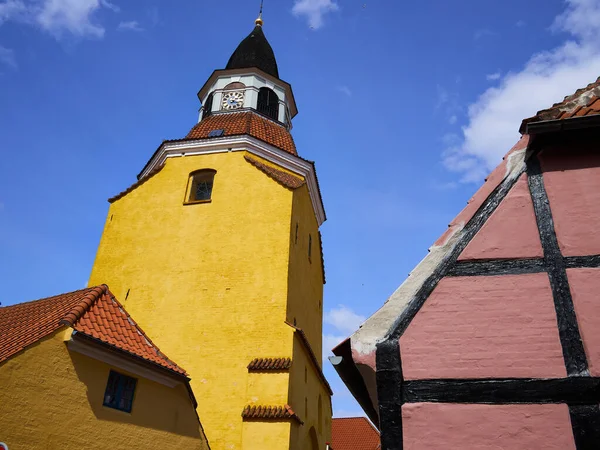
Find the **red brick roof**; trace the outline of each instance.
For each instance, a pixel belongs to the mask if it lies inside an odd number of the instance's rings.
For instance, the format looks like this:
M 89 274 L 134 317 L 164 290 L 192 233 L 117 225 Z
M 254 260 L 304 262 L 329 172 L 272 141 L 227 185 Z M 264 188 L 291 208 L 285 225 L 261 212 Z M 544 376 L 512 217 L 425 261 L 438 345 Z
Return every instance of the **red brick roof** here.
M 291 134 L 285 127 L 254 112 L 246 111 L 235 113 L 225 113 L 215 114 L 203 119 L 193 127 L 186 137 L 186 139 L 207 139 L 211 131 L 220 129 L 224 129 L 224 136 L 249 135 L 254 137 L 287 152 L 297 156 L 296 148 Z
M 276 371 L 289 370 L 292 362 L 291 358 L 256 358 L 247 366 L 248 370 L 253 371 Z
M 134 356 L 156 364 L 184 376 L 186 372 L 170 360 L 157 348 L 114 297 L 106 285 L 102 285 L 26 303 L 0 308 L 0 363 L 1 363 L 48 335 L 66 325 L 71 327 L 76 331 Z
M 245 419 L 261 419 L 266 420 L 296 419 L 301 425 L 303 422 L 297 415 L 289 405 L 279 406 L 262 406 L 257 405 L 253 406 L 245 406 L 241 416 Z
M 521 133 L 525 133 L 525 126 L 529 123 L 552 120 L 559 120 L 577 117 L 596 115 L 600 114 L 600 76 L 595 82 L 591 83 L 587 86 L 578 90 L 573 94 L 564 98 L 564 100 L 555 104 L 550 108 L 540 111 L 534 116 L 524 120 L 521 129 Z
M 332 422 L 332 439 L 331 446 L 332 450 L 377 450 L 381 448 L 380 441 L 380 435 L 376 428 L 364 417 L 356 417 L 352 418 L 334 418 Z
M 304 180 L 294 175 L 289 174 L 289 173 L 275 168 L 271 166 L 265 164 L 259 160 L 250 156 L 245 155 L 245 159 L 251 164 L 260 170 L 271 178 L 276 181 L 283 186 L 293 190 L 299 188 L 305 184 Z

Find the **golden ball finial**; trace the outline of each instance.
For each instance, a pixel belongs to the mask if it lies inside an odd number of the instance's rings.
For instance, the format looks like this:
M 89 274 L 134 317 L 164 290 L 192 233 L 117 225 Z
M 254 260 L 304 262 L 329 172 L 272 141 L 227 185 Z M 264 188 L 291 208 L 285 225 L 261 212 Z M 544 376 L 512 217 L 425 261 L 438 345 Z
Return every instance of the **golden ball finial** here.
M 265 0 L 261 0 L 261 3 L 259 15 L 257 19 L 255 21 L 256 26 L 260 26 L 262 27 L 264 22 L 263 21 L 262 17 L 263 9 L 263 1 Z

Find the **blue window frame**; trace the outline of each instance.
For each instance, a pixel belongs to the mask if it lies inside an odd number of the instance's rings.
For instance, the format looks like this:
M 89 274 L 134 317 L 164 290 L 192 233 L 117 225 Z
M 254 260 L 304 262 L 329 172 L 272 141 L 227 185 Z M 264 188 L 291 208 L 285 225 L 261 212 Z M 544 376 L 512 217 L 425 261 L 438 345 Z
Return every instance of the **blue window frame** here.
M 109 376 L 104 398 L 103 405 L 107 407 L 130 413 L 132 409 L 132 406 L 137 379 L 121 374 L 111 370 Z

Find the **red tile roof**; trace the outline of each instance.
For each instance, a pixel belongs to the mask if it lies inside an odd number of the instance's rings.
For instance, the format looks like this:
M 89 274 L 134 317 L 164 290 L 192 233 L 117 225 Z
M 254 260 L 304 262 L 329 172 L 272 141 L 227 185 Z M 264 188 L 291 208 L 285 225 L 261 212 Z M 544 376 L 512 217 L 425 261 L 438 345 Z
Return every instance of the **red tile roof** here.
M 278 371 L 289 370 L 292 362 L 291 358 L 256 358 L 247 366 L 248 370 L 253 371 Z
M 521 126 L 521 133 L 525 133 L 525 126 L 529 123 L 552 120 L 559 120 L 577 117 L 596 115 L 600 114 L 600 76 L 596 81 L 583 88 L 578 90 L 573 94 L 564 98 L 564 100 L 555 104 L 550 108 L 540 111 L 534 116 L 524 120 Z
M 152 342 L 113 296 L 106 285 L 102 285 L 26 303 L 0 308 L 0 363 L 11 357 L 48 335 L 66 325 L 81 333 L 129 354 L 153 363 L 180 375 L 186 375 L 185 371 L 167 358 Z
M 364 417 L 356 417 L 352 418 L 334 418 L 332 422 L 332 439 L 331 446 L 332 450 L 377 450 L 381 448 L 380 441 L 380 435 L 376 428 Z
M 289 405 L 279 406 L 263 406 L 256 405 L 252 406 L 245 406 L 241 416 L 245 419 L 257 419 L 270 420 L 293 419 L 297 421 L 301 424 L 303 424 L 303 422 Z
M 287 188 L 293 190 L 299 188 L 305 184 L 304 180 L 296 176 L 284 171 L 275 168 L 271 166 L 265 164 L 258 159 L 247 155 L 245 155 L 245 159 L 251 164 L 277 182 Z
M 234 113 L 218 113 L 203 119 L 193 127 L 186 137 L 186 139 L 207 139 L 211 131 L 220 129 L 224 130 L 224 136 L 249 135 L 254 137 L 287 152 L 297 156 L 296 148 L 291 134 L 284 126 L 266 118 L 254 112 L 246 111 Z

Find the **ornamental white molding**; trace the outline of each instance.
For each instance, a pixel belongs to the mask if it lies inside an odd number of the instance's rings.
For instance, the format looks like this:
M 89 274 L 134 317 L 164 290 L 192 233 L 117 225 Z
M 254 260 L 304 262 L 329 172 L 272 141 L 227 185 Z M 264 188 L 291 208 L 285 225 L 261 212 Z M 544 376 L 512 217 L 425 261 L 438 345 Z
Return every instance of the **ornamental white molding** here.
M 79 353 L 135 375 L 151 380 L 168 387 L 173 388 L 183 382 L 172 377 L 161 373 L 157 370 L 153 370 L 146 366 L 132 361 L 122 356 L 118 355 L 116 351 L 110 351 L 92 343 L 80 340 L 73 336 L 67 342 L 67 346 L 70 351 Z
M 163 166 L 168 158 L 192 156 L 206 154 L 246 151 L 267 160 L 303 177 L 306 181 L 315 215 L 319 226 L 323 224 L 326 219 L 325 211 L 319 189 L 313 164 L 309 162 L 253 137 L 248 135 L 239 136 L 168 142 L 163 143 L 140 175 L 139 179 L 146 177 L 153 171 Z

